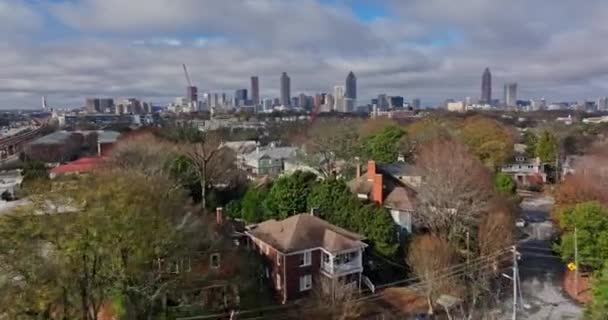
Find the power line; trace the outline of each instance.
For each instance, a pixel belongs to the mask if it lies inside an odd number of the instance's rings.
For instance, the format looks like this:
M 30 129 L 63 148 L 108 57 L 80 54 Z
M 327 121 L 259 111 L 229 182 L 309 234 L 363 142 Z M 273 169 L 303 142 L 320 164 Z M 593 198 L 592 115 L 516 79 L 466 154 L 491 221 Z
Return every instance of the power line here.
M 445 275 L 435 279 L 426 281 L 399 288 L 407 288 L 415 290 L 418 290 L 417 287 L 425 284 L 429 281 L 447 280 L 453 278 L 461 276 L 467 273 L 466 269 L 456 273 Z M 369 302 L 377 300 L 383 298 L 383 292 L 374 293 L 374 294 L 357 299 L 349 302 L 355 303 L 364 302 Z M 272 319 L 277 320 L 288 319 L 292 317 L 291 315 L 285 315 L 279 318 L 278 319 L 274 314 Z M 305 312 L 312 309 L 316 309 L 318 307 L 308 307 L 297 310 L 300 312 Z M 252 318 L 241 318 L 241 320 L 254 320 L 259 319 L 265 317 L 256 317 Z M 512 268 L 510 267 L 504 267 L 496 270 L 495 272 L 499 272 Z M 479 268 L 483 269 L 494 265 L 489 263 Z
M 419 282 L 411 284 L 404 288 L 413 288 L 424 285 L 428 282 L 443 280 L 463 275 L 467 273 L 469 268 L 477 265 L 481 271 L 489 266 L 494 267 L 495 263 L 504 262 L 499 260 L 495 262 L 493 259 L 497 258 L 501 255 L 510 252 L 511 247 L 507 247 L 490 254 L 471 259 L 469 263 L 466 262 L 460 263 L 434 272 L 430 275 L 439 275 L 428 280 L 423 280 L 417 276 L 384 284 L 375 288 L 380 290 L 406 283 L 411 283 L 420 280 Z M 259 312 L 286 309 L 300 306 L 298 304 L 292 303 L 280 306 L 276 306 L 239 311 L 237 315 L 241 315 Z M 192 320 L 215 319 L 223 317 L 229 317 L 231 313 L 216 314 L 201 316 L 195 316 L 178 318 L 178 320 Z M 381 297 L 381 292 L 366 296 L 354 301 L 358 302 Z
M 430 282 L 441 281 L 445 281 L 449 279 L 459 277 L 468 273 L 469 270 L 466 268 L 460 268 L 466 265 L 466 263 L 455 266 L 460 267 L 446 274 L 441 275 L 432 279 L 430 279 L 411 284 L 402 288 L 409 288 L 415 290 L 422 286 L 426 285 Z M 382 298 L 384 292 L 379 292 L 371 295 L 362 297 L 353 301 L 354 302 L 367 302 L 376 300 Z M 486 261 L 481 260 L 474 263 L 469 266 L 477 265 L 483 263 L 482 265 L 478 266 L 478 270 L 483 270 L 490 267 L 494 268 L 494 263 L 491 261 Z M 397 281 L 392 283 L 384 285 L 382 289 L 393 287 L 401 281 Z M 446 268 L 435 273 L 440 273 L 444 270 L 452 269 L 454 268 Z M 486 259 L 494 257 L 490 255 L 485 257 L 479 257 Z M 496 272 L 502 271 L 506 269 L 504 268 L 500 269 L 497 269 Z M 411 278 L 405 280 L 409 281 L 412 279 L 416 279 L 416 277 Z M 302 309 L 298 311 L 305 311 L 308 309 Z M 510 258 L 508 257 L 504 257 L 500 259 Z M 496 262 L 505 262 L 500 260 Z

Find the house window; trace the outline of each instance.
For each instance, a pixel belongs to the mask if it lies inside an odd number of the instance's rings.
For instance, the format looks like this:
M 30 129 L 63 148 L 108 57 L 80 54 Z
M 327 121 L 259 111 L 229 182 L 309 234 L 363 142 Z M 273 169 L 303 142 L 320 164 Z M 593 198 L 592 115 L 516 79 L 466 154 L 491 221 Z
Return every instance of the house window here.
M 214 269 L 216 269 L 220 267 L 220 255 L 219 253 L 215 253 L 210 256 L 210 267 Z
M 311 251 L 306 251 L 308 252 L 304 252 L 301 256 L 300 265 L 302 267 L 311 265 Z
M 192 270 L 191 264 L 191 260 L 189 256 L 185 261 L 185 265 L 184 268 L 185 272 L 191 272 Z
M 265 245 L 265 251 L 266 255 L 269 255 L 270 253 L 270 247 L 267 245 Z
M 276 258 L 276 264 L 280 266 L 281 264 L 281 256 L 277 251 Z
M 310 290 L 312 286 L 312 276 L 310 275 L 306 275 L 301 277 L 300 276 L 299 281 L 300 291 L 303 291 Z
M 265 275 L 268 280 L 270 277 L 270 273 L 268 268 L 266 266 L 265 271 Z
M 281 288 L 281 278 L 280 274 L 277 274 L 276 277 L 276 287 L 279 291 Z
M 178 261 L 174 261 L 171 265 L 171 267 L 170 272 L 174 274 L 179 274 L 180 272 L 179 262 Z

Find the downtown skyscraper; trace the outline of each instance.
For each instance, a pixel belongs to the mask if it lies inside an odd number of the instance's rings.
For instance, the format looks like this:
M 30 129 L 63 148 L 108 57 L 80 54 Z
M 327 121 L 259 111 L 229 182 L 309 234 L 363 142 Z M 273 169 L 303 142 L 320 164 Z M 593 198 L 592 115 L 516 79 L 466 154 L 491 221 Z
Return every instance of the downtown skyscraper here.
M 347 75 L 345 83 L 344 102 L 344 112 L 353 112 L 356 106 L 357 92 L 357 79 L 352 71 Z
M 514 83 L 509 83 L 505 84 L 504 89 L 504 98 L 505 106 L 508 107 L 513 107 L 517 105 L 517 83 L 513 82 Z
M 256 76 L 252 76 L 251 79 L 251 95 L 252 103 L 255 107 L 256 106 L 260 104 L 259 87 L 259 78 Z
M 334 106 L 333 110 L 337 112 L 346 112 L 345 97 L 345 86 L 344 86 L 339 85 L 334 87 Z
M 486 68 L 483 73 L 482 77 L 481 96 L 481 101 L 482 103 L 491 104 L 492 102 L 492 77 L 489 68 Z
M 281 105 L 286 107 L 290 106 L 291 102 L 290 89 L 290 79 L 286 72 L 283 72 L 280 79 L 280 103 Z

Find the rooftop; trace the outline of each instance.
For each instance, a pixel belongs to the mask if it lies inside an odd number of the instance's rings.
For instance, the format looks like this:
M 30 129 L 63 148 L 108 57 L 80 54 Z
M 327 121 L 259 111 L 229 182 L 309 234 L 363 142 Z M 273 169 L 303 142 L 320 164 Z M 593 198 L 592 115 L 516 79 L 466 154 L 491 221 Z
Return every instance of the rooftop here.
M 417 169 L 415 165 L 409 164 L 405 162 L 394 162 L 396 163 L 384 164 L 378 164 L 378 170 L 397 178 L 402 176 L 406 176 L 417 175 Z
M 69 173 L 87 172 L 99 167 L 103 164 L 103 158 L 97 157 L 85 157 L 56 167 L 51 170 L 51 175 L 55 176 L 60 174 Z
M 278 159 L 286 159 L 294 157 L 296 153 L 297 149 L 296 147 L 273 147 L 260 147 L 247 154 L 245 154 L 245 158 L 249 160 L 257 160 L 262 158 L 266 156 L 271 158 Z
M 341 228 L 310 214 L 299 214 L 280 221 L 272 219 L 249 227 L 248 233 L 254 237 L 268 244 L 274 248 L 284 253 L 289 253 L 309 249 L 321 247 L 330 252 L 339 252 L 345 250 L 365 247 L 367 245 L 361 241 L 365 238 L 360 235 Z
M 119 132 L 113 131 L 97 131 L 98 137 L 98 143 L 112 143 L 116 142 L 118 138 L 121 134 Z
M 72 134 L 72 132 L 64 131 L 57 131 L 55 132 L 50 134 L 39 138 L 30 143 L 32 144 L 61 144 L 65 142 Z

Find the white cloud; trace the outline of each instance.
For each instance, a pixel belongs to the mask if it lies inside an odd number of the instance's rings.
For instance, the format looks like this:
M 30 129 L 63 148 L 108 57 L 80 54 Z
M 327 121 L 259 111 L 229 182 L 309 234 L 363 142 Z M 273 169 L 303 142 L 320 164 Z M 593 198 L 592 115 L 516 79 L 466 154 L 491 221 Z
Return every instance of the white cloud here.
M 517 81 L 523 98 L 544 96 L 554 100 L 592 98 L 608 93 L 608 57 L 604 53 L 608 47 L 602 40 L 608 36 L 608 9 L 603 0 L 585 0 L 584 5 L 575 0 L 515 0 L 499 3 L 493 0 L 379 0 L 374 2 L 385 4 L 390 16 L 362 23 L 347 6 L 348 1 L 338 1 L 329 6 L 317 0 L 92 0 L 66 1 L 32 7 L 30 2 L 15 0 L 0 0 L 0 26 L 3 31 L 19 28 L 27 35 L 43 33 L 50 22 L 40 18 L 35 9 L 49 8 L 51 15 L 78 35 L 64 39 L 48 38 L 42 43 L 12 39 L 1 45 L 0 108 L 18 103 L 39 105 L 39 95 L 46 94 L 50 100 L 81 104 L 86 95 L 136 96 L 156 101 L 167 101 L 173 96 L 184 94 L 185 83 L 180 64 L 186 63 L 200 91 L 232 91 L 238 88 L 247 88 L 250 75 L 260 75 L 263 95 L 277 95 L 280 73 L 285 71 L 291 74 L 293 93 L 331 91 L 334 85 L 343 82 L 348 70 L 357 73 L 362 100 L 382 92 L 422 98 L 427 101 L 438 102 L 446 98 L 479 97 L 481 71 L 488 65 L 493 71 L 496 96 L 501 96 L 502 82 Z
M 16 37 L 20 32 L 36 30 L 41 26 L 41 18 L 27 5 L 25 1 L 19 0 L 0 0 L 0 34 L 4 37 Z

